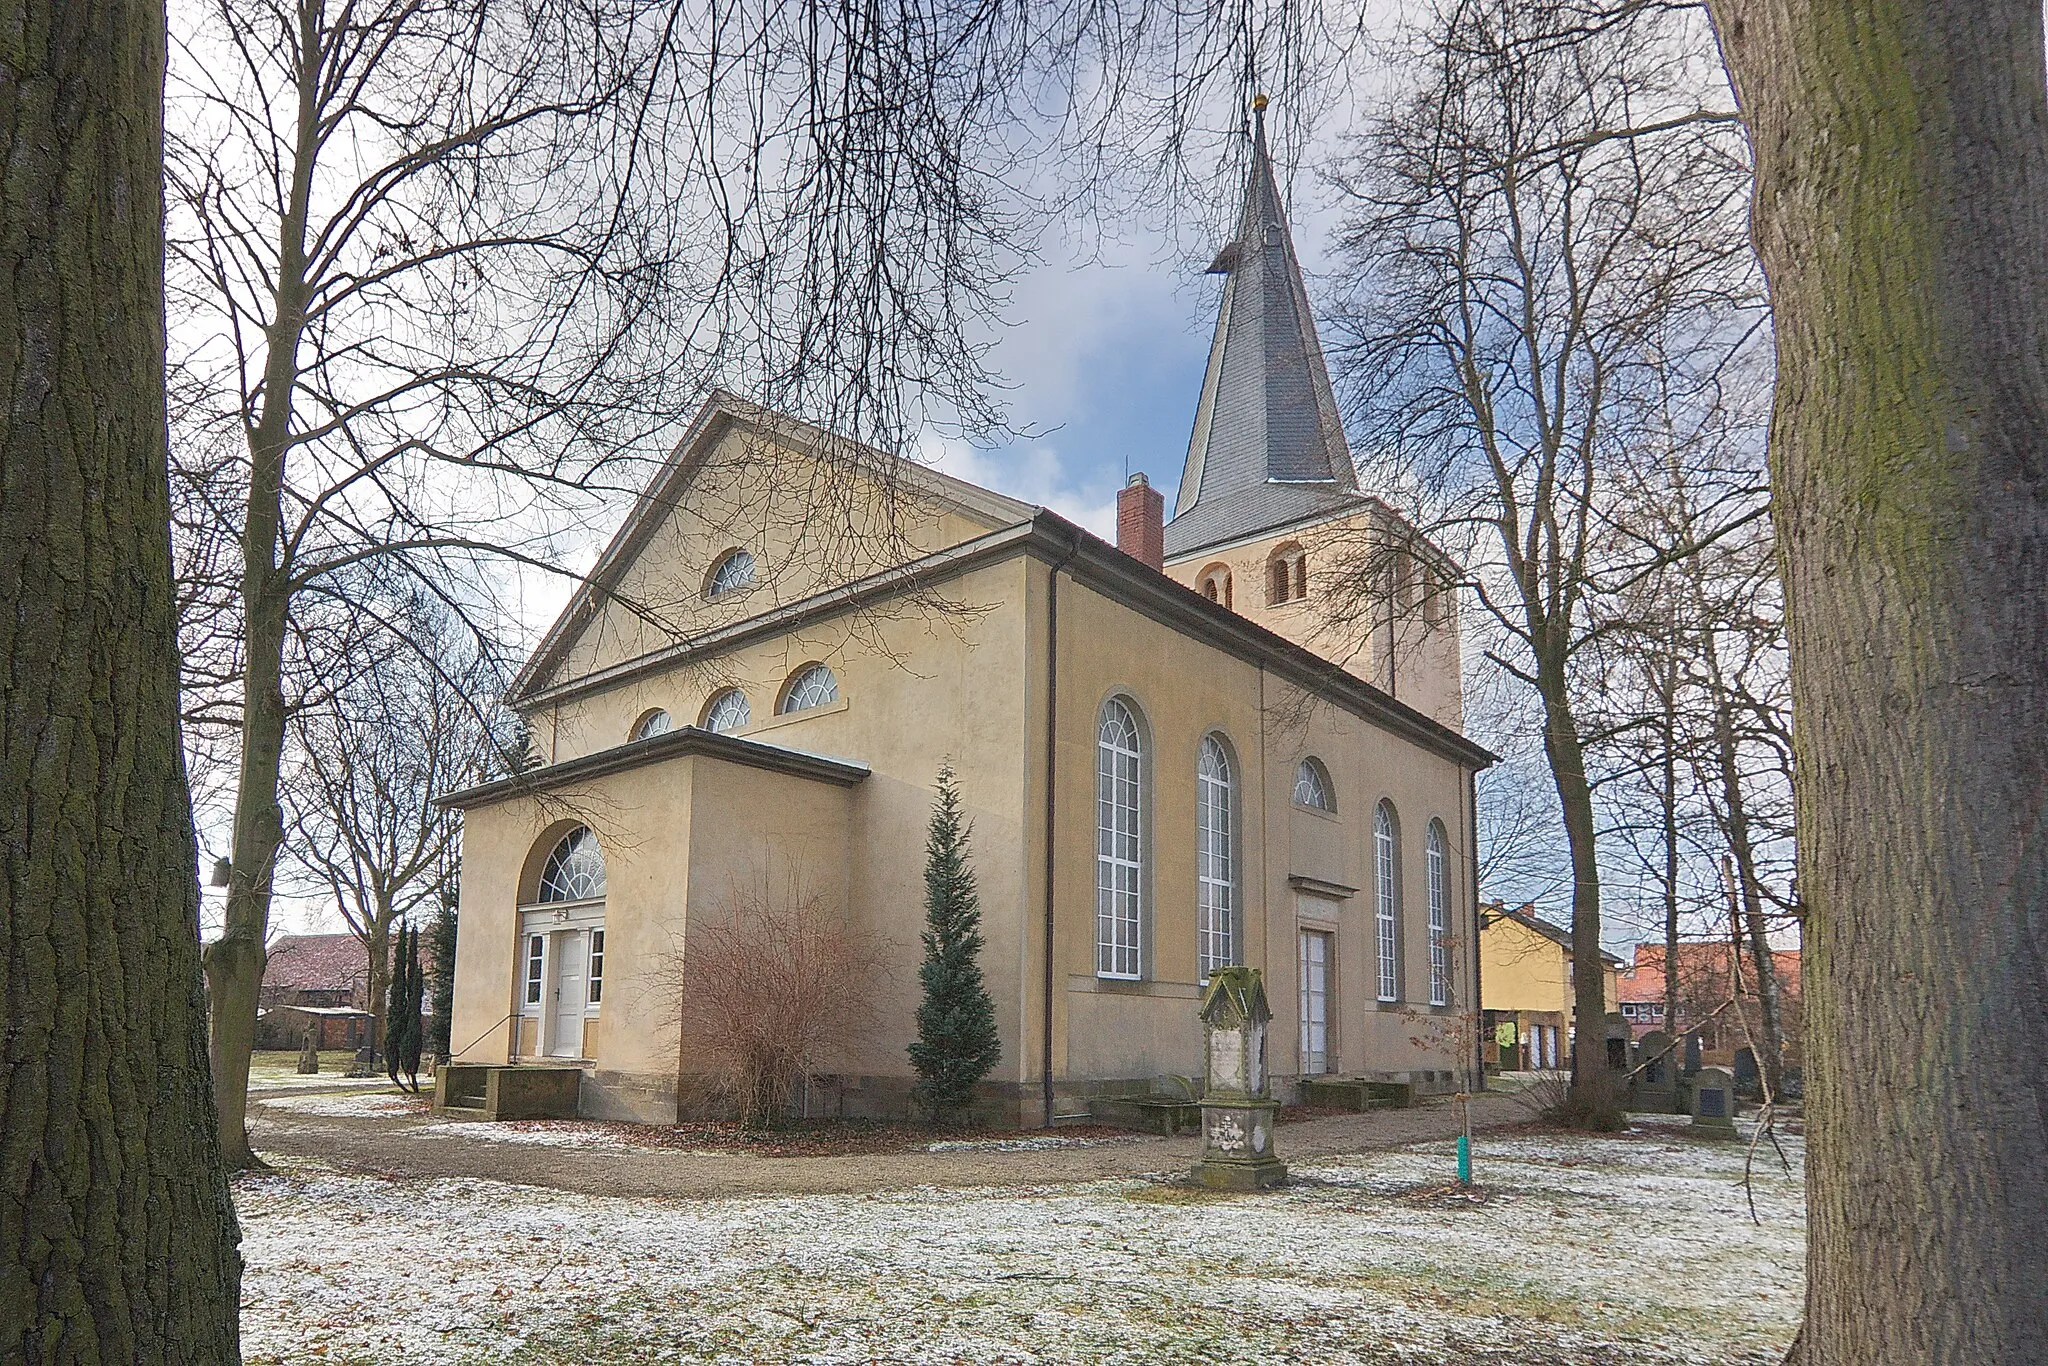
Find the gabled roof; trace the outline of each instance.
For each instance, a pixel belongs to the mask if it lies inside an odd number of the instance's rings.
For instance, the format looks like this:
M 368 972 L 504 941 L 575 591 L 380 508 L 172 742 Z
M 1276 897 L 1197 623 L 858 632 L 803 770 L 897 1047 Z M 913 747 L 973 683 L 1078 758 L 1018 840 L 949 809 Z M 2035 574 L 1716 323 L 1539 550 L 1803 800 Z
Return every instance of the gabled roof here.
M 351 933 L 282 936 L 269 951 L 261 986 L 276 989 L 349 990 L 366 983 L 368 969 L 368 953 L 361 941 Z
M 1569 953 L 1574 942 L 1571 930 L 1535 915 L 1531 906 L 1510 911 L 1497 903 L 1481 907 L 1482 925 L 1491 922 L 1510 921 L 1560 945 Z M 1601 956 L 1606 965 L 1618 969 L 1628 966 L 1625 960 L 1602 948 Z
M 896 457 L 720 390 L 712 392 L 695 413 L 670 455 L 638 499 L 614 537 L 508 688 L 506 701 L 514 706 L 525 700 L 558 665 L 632 563 L 678 505 L 709 451 L 734 426 L 745 426 L 800 453 L 847 467 L 857 464 L 887 470 L 930 504 L 965 516 L 993 530 L 1029 521 L 1038 508 L 901 457 Z
M 1261 97 L 1255 102 L 1251 164 L 1236 238 L 1221 251 L 1209 270 L 1227 275 L 1173 518 L 1165 527 L 1165 550 L 1169 558 L 1287 524 L 1336 513 L 1359 500 L 1356 477 L 1268 152 Z

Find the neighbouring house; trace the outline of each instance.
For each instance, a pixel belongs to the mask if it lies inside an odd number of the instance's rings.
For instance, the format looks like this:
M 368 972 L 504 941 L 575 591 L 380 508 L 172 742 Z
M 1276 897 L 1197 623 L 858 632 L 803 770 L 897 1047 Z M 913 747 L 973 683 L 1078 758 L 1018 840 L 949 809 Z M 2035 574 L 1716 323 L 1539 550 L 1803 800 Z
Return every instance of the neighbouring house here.
M 1574 1006 L 1575 975 L 1569 929 L 1538 916 L 1532 905 L 1510 910 L 1498 902 L 1481 907 L 1480 956 L 1483 1043 L 1487 1062 L 1504 1070 L 1546 1070 L 1568 1067 L 1575 1023 Z M 1621 958 L 1603 951 L 1603 986 L 1607 1011 L 1614 1012 L 1620 1001 L 1618 974 L 1625 965 Z
M 1680 942 L 1677 962 L 1675 1019 L 1667 1019 L 1666 946 L 1661 943 L 1636 944 L 1633 963 L 1623 972 L 1620 984 L 1621 1011 L 1637 1040 L 1655 1029 L 1676 1036 L 1698 1033 L 1703 1063 L 1748 1069 L 1742 1056 L 1754 1038 L 1760 1046 L 1763 1035 L 1754 961 L 1746 946 L 1738 959 L 1743 988 L 1737 1005 L 1728 1004 L 1735 995 L 1731 943 L 1725 940 Z M 1772 949 L 1773 971 L 1778 987 L 1786 1067 L 1796 1068 L 1802 1065 L 1803 1020 L 1800 949 Z
M 368 952 L 353 933 L 286 935 L 271 944 L 259 993 L 256 1047 L 277 1049 L 301 1047 L 309 1024 L 317 1028 L 316 1045 L 323 1049 L 353 1049 L 359 1047 L 368 1030 Z
M 454 1030 L 463 1064 L 574 1067 L 581 1114 L 662 1122 L 684 1110 L 698 1063 L 669 1003 L 686 975 L 692 928 L 743 910 L 738 888 L 797 887 L 895 955 L 874 985 L 882 1032 L 819 1061 L 811 1103 L 831 1113 L 897 1115 L 908 1107 L 922 921 L 924 837 L 936 772 L 953 763 L 969 816 L 1003 1059 L 982 1093 L 984 1114 L 1018 1123 L 1086 1114 L 1091 1100 L 1204 1074 L 1198 996 L 1213 966 L 1261 966 L 1275 1010 L 1268 1063 L 1282 1096 L 1304 1075 L 1339 1073 L 1441 1091 L 1471 1085 L 1476 1064 L 1474 775 L 1494 757 L 1463 735 L 1453 564 L 1357 484 L 1260 126 L 1236 240 L 1216 260 L 1223 296 L 1172 519 L 1142 474 L 1121 491 L 1116 546 L 1053 514 L 721 394 L 710 397 L 508 692 L 538 751 L 536 768 L 444 799 L 463 812 L 463 877 Z M 1337 639 L 1323 612 L 1343 556 L 1376 544 L 1386 552 L 1387 627 Z

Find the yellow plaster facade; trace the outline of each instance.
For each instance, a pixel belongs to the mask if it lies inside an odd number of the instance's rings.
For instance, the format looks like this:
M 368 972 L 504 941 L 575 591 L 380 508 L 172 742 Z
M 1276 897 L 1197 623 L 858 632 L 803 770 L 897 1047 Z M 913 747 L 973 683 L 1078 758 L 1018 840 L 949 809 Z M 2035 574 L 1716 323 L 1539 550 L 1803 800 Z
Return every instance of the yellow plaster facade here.
M 453 1040 L 462 1063 L 568 1059 L 585 1069 L 581 1109 L 590 1115 L 672 1122 L 683 1102 L 691 1047 L 661 1003 L 696 923 L 721 910 L 735 884 L 794 878 L 893 954 L 875 1039 L 826 1062 L 820 1105 L 845 1113 L 901 1114 L 912 1076 L 904 1049 L 914 1036 L 925 829 L 938 767 L 953 763 L 971 821 L 986 944 L 981 965 L 996 1005 L 1003 1060 L 985 1090 L 990 1113 L 1025 1122 L 1084 1112 L 1088 1097 L 1200 1073 L 1196 766 L 1205 737 L 1221 744 L 1230 765 L 1232 957 L 1264 969 L 1276 1009 L 1269 1064 L 1283 1094 L 1306 1069 L 1414 1082 L 1427 1091 L 1469 1084 L 1477 1053 L 1472 777 L 1491 757 L 1442 722 L 1047 513 L 925 471 L 885 483 L 802 428 L 717 397 L 513 687 L 545 762 L 533 771 L 450 798 L 464 810 L 464 868 Z M 1103 706 L 1116 698 L 1140 727 L 1139 967 L 1127 976 L 1099 971 L 1097 781 Z M 802 523 L 808 492 L 828 484 L 907 530 L 821 554 L 776 529 Z M 606 878 L 601 901 L 543 901 L 541 865 L 577 825 L 596 836 Z M 837 699 L 787 715 L 777 709 L 790 678 L 815 663 L 832 670 Z M 735 603 L 704 594 L 715 565 L 735 547 L 753 555 L 759 578 Z M 698 727 L 710 699 L 735 686 L 748 698 L 749 721 L 722 735 Z M 1294 801 L 1301 761 L 1312 756 L 1327 774 L 1331 810 Z M 578 1005 L 556 989 L 586 990 L 602 945 L 601 1000 Z M 1389 814 L 1385 917 L 1374 813 Z M 635 725 L 657 708 L 673 718 L 668 732 L 634 740 Z
M 1568 1067 L 1568 1054 L 1575 1020 L 1569 931 L 1534 916 L 1527 908 L 1515 912 L 1496 905 L 1482 907 L 1479 938 L 1482 1008 L 1489 1025 L 1488 1052 L 1505 1069 Z M 1603 954 L 1603 983 L 1606 1011 L 1619 1010 L 1619 960 Z

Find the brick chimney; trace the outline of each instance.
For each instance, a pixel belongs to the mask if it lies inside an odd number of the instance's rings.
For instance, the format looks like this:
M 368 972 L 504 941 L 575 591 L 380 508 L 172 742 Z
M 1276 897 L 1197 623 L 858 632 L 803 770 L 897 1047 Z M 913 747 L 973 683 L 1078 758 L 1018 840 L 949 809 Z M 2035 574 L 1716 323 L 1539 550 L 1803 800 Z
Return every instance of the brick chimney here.
M 1118 548 L 1156 571 L 1163 571 L 1163 496 L 1151 486 L 1145 474 L 1139 472 L 1131 475 L 1126 486 L 1118 492 Z

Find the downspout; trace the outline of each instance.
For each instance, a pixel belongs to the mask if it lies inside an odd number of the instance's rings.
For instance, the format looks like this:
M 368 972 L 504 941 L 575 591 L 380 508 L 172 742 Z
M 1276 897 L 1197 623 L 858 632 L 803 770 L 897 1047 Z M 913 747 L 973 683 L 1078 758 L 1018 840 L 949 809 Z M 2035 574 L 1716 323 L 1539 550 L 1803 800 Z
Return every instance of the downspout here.
M 1045 784 L 1044 804 L 1043 931 L 1044 941 L 1041 1055 L 1043 1126 L 1051 1129 L 1056 1115 L 1053 1071 L 1055 963 L 1055 852 L 1058 644 L 1058 578 L 1079 550 L 1078 538 L 1050 569 L 1048 583 Z
M 1467 841 L 1470 865 L 1470 904 L 1472 979 L 1472 1016 L 1475 1026 L 1473 1059 L 1476 1079 L 1470 1090 L 1482 1091 L 1486 1089 L 1483 999 L 1481 978 L 1479 868 L 1476 817 L 1476 769 L 1467 768 L 1466 772 L 1467 800 Z

